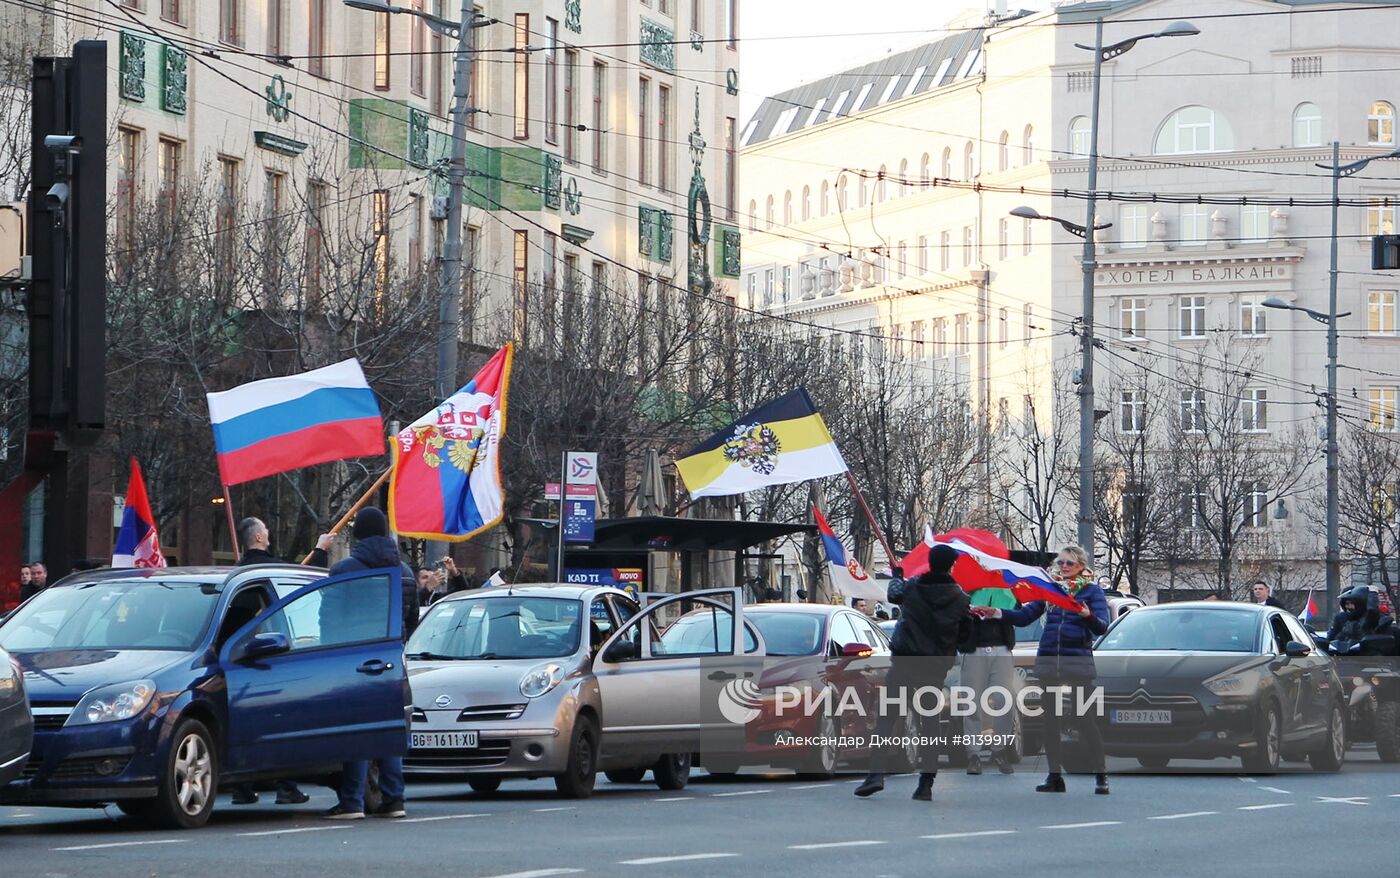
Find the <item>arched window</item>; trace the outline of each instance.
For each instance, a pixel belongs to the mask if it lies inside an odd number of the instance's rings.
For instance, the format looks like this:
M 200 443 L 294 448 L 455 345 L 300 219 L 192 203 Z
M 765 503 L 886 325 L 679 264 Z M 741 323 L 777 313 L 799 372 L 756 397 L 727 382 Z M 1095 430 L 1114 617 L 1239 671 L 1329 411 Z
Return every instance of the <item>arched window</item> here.
M 824 217 L 829 214 L 830 206 L 829 197 L 830 199 L 830 186 L 829 182 L 824 180 L 821 185 L 820 194 L 820 205 L 819 203 L 820 216 Z
M 801 220 L 806 221 L 811 218 L 811 190 L 810 186 L 804 186 L 801 199 Z
M 1033 126 L 1028 124 L 1024 129 L 1022 139 L 1022 165 L 1028 165 L 1034 161 L 1034 135 Z
M 843 173 L 838 178 L 836 189 L 836 195 L 837 209 L 844 212 L 849 206 L 849 183 L 848 176 Z
M 783 204 L 783 224 L 787 226 L 791 225 L 793 221 L 793 197 L 791 191 L 789 190 L 785 192 Z
M 974 145 L 970 140 L 965 144 L 964 153 L 964 179 L 970 181 L 974 179 L 975 175 L 975 160 Z
M 1010 164 L 1009 149 L 1009 133 L 1006 131 L 1002 131 L 998 143 L 998 170 L 1003 171 L 1007 170 Z
M 1305 102 L 1298 105 L 1293 114 L 1293 147 L 1311 147 L 1320 146 L 1322 142 L 1321 129 L 1322 115 L 1319 107 L 1315 104 L 1309 102 Z
M 856 176 L 857 196 L 857 207 L 862 208 L 867 207 L 868 189 L 866 179 L 862 176 Z
M 758 208 L 756 200 L 751 200 L 749 204 L 748 213 L 749 220 L 748 225 L 750 231 L 756 231 L 758 227 Z
M 771 229 L 775 224 L 775 202 L 774 198 L 771 194 L 766 200 L 765 219 L 766 228 Z
M 942 154 L 940 178 L 947 180 L 952 179 L 952 152 L 951 147 L 945 147 Z
M 908 195 L 909 191 L 909 163 L 907 159 L 902 159 L 900 163 L 899 173 L 897 183 L 897 197 L 902 198 Z
M 1087 116 L 1080 115 L 1075 117 L 1071 121 L 1069 131 L 1069 150 L 1071 155 L 1079 157 L 1088 157 L 1091 149 L 1091 132 L 1090 121 Z
M 1227 121 L 1212 110 L 1203 106 L 1186 106 L 1172 113 L 1159 129 L 1154 148 L 1154 154 L 1183 154 L 1225 151 L 1233 149 L 1233 136 Z
M 888 176 L 887 166 L 882 164 L 879 169 L 874 186 L 875 188 L 874 197 L 876 203 L 884 203 L 887 199 L 888 188 L 887 184 Z
M 930 154 L 924 153 L 921 158 L 920 167 L 920 184 L 922 188 L 928 188 L 931 182 L 930 175 Z
M 1393 105 L 1384 101 L 1376 101 L 1371 107 L 1368 119 L 1368 141 L 1369 145 L 1386 146 L 1394 146 L 1396 142 L 1395 137 L 1395 110 Z

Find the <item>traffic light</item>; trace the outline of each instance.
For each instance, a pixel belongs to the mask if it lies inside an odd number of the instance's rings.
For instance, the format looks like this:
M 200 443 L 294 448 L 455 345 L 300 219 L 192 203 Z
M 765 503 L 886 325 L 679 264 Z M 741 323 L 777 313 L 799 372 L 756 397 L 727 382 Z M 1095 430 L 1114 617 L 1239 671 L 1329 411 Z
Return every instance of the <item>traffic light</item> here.
M 105 422 L 106 196 L 106 108 L 107 44 L 102 41 L 79 41 L 71 58 L 34 58 L 32 79 L 33 101 L 29 211 L 31 274 L 29 294 L 30 407 L 31 429 L 59 433 L 71 444 L 90 444 L 100 435 Z
M 1400 269 L 1400 236 L 1390 235 L 1372 237 L 1372 270 L 1393 270 Z

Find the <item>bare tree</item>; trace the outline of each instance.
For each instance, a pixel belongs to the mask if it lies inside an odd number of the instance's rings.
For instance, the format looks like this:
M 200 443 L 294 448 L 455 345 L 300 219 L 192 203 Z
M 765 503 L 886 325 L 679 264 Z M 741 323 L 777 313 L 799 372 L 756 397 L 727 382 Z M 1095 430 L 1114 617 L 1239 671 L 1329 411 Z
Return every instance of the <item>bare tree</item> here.
M 994 491 L 1001 502 L 996 510 L 996 520 L 1012 547 L 1047 553 L 1063 535 L 1066 524 L 1062 519 L 1066 505 L 1074 496 L 1077 465 L 1076 397 L 1068 388 L 1063 372 L 1056 368 L 1049 377 L 1050 390 L 1048 407 L 1041 402 L 1035 375 L 1030 376 L 1024 388 L 1024 410 L 1016 428 L 1005 431 L 998 445 L 993 475 Z
M 1400 442 L 1388 424 L 1349 423 L 1341 438 L 1343 446 L 1340 462 L 1338 501 L 1340 549 L 1353 556 L 1353 565 L 1364 565 L 1370 582 L 1381 585 L 1390 593 L 1393 604 L 1397 596 L 1397 567 L 1400 563 Z M 1320 517 L 1326 513 L 1322 501 L 1315 491 L 1309 510 Z

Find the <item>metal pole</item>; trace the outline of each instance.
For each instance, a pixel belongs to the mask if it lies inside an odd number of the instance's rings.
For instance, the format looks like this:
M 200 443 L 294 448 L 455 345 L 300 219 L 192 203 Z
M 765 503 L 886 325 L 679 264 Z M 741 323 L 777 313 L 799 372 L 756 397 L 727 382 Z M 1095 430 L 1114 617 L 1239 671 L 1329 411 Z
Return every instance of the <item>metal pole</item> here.
M 1080 400 L 1080 417 L 1078 541 L 1092 560 L 1094 537 L 1094 485 L 1093 466 L 1094 444 L 1094 391 L 1093 374 L 1094 352 L 1094 297 L 1096 198 L 1098 168 L 1101 74 L 1103 55 L 1103 21 L 1100 17 L 1095 24 L 1095 41 L 1092 86 L 1090 142 L 1082 268 L 1083 273 L 1081 338 L 1082 358 L 1079 388 Z
M 469 104 L 474 52 L 475 15 L 472 0 L 462 0 L 458 39 L 454 59 L 454 97 L 451 112 L 451 151 L 447 169 L 448 185 L 448 206 L 440 278 L 435 395 L 439 401 L 447 400 L 457 388 L 458 344 L 461 307 L 460 295 L 463 283 L 462 244 L 463 205 L 466 173 L 466 137 L 468 117 L 472 110 Z M 430 566 L 447 554 L 447 543 L 430 540 L 424 553 Z
M 1337 425 L 1338 309 L 1338 246 L 1339 182 L 1341 175 L 1339 142 L 1332 143 L 1332 186 L 1328 329 L 1328 385 L 1326 419 L 1326 551 L 1325 565 L 1326 583 L 1326 619 L 1331 619 L 1337 611 L 1341 585 L 1339 539 L 1338 478 L 1339 474 Z
M 565 540 L 564 535 L 565 505 L 567 501 L 568 475 L 568 453 L 564 451 L 561 455 L 561 473 L 556 560 L 556 582 L 566 582 L 565 573 Z

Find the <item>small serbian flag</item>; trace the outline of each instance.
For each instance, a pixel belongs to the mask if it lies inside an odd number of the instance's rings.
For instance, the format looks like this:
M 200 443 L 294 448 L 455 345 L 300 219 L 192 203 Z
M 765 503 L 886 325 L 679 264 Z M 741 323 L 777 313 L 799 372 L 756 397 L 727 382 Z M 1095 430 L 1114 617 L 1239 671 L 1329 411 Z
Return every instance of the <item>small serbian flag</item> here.
M 167 562 L 161 552 L 156 524 L 150 507 L 144 483 L 137 460 L 133 457 L 121 526 L 116 539 L 111 564 L 112 568 L 164 568 Z
M 394 439 L 388 509 L 391 529 L 400 535 L 417 538 L 462 541 L 495 525 L 504 517 L 505 497 L 500 471 L 500 443 L 505 430 L 508 388 L 514 348 L 510 343 L 498 351 L 466 385 L 437 407 L 398 433 Z
M 386 448 L 379 406 L 357 360 L 352 359 L 299 375 L 255 381 L 227 391 L 207 395 L 222 484 L 232 485 L 329 461 L 383 454 Z
M 1316 601 L 1312 590 L 1310 588 L 1307 598 L 1305 606 L 1299 617 L 1300 621 L 1310 622 L 1322 613 Z
M 820 510 L 814 506 L 813 511 L 827 558 L 828 568 L 834 591 L 849 598 L 859 598 L 883 602 L 887 600 L 887 592 L 871 578 L 860 563 L 853 557 L 848 558 L 844 545 L 834 533 Z

